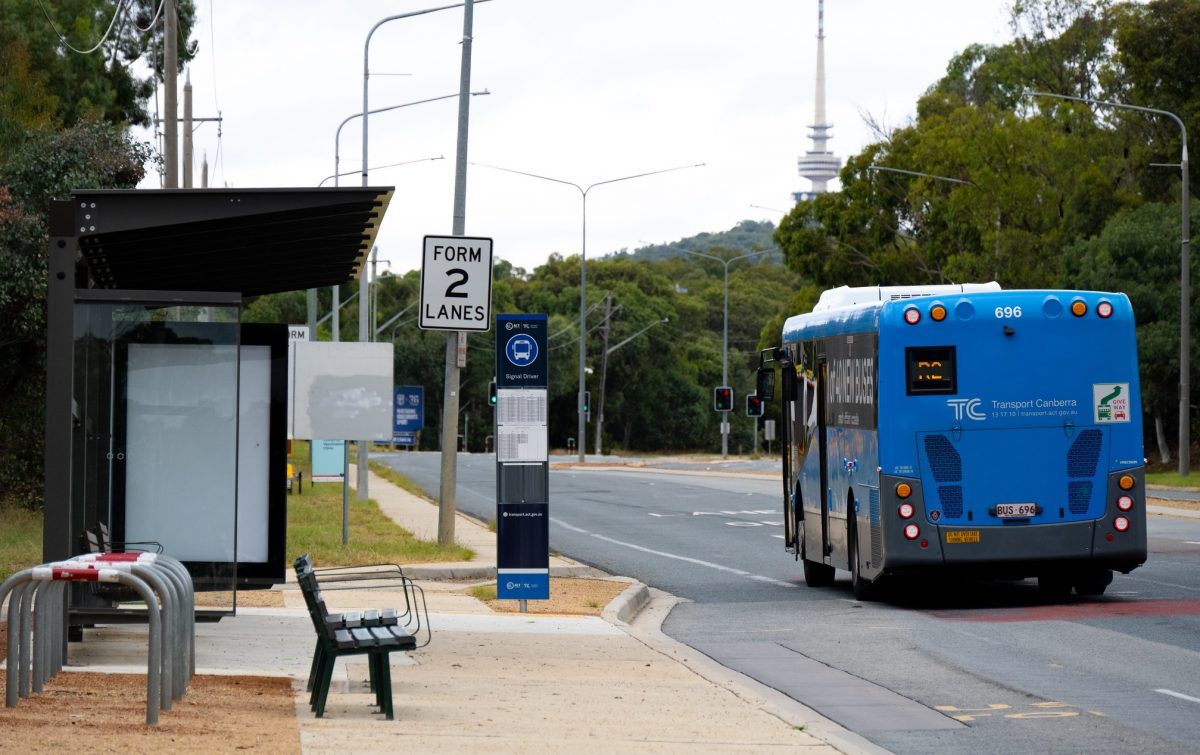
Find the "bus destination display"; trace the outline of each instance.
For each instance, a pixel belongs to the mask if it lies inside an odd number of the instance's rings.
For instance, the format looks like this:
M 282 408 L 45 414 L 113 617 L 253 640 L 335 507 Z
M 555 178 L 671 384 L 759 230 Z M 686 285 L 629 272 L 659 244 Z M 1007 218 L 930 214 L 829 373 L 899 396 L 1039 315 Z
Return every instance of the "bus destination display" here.
M 954 346 L 941 347 L 906 347 L 907 377 L 907 395 L 952 394 L 957 393 L 956 367 L 956 350 Z

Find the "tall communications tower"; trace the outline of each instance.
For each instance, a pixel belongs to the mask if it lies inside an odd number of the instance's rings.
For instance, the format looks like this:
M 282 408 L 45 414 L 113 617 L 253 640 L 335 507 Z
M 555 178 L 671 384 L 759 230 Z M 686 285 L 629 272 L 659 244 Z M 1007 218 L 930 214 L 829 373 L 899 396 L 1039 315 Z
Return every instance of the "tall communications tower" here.
M 795 201 L 812 200 L 816 195 L 827 192 L 827 183 L 838 176 L 842 161 L 828 150 L 827 144 L 831 136 L 829 132 L 833 125 L 826 122 L 824 43 L 824 0 L 818 0 L 818 25 L 815 88 L 815 103 L 814 124 L 809 126 L 812 148 L 797 160 L 799 174 L 812 182 L 811 192 L 794 192 L 793 197 Z

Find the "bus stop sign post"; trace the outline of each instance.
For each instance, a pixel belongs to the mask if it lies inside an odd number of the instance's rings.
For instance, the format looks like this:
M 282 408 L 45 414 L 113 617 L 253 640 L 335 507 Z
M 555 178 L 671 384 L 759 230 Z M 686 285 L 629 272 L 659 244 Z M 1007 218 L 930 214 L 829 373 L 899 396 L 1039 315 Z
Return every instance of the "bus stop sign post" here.
M 497 518 L 497 599 L 518 599 L 523 613 L 529 600 L 549 600 L 548 489 L 548 397 L 547 314 L 526 315 L 513 314 L 496 316 L 496 392 L 495 431 Z

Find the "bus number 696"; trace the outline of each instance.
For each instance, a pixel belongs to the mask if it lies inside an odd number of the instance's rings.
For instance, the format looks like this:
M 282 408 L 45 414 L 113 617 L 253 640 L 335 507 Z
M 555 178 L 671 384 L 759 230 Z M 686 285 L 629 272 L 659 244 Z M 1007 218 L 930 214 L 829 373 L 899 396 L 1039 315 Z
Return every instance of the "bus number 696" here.
M 995 307 L 995 316 L 997 319 L 1018 318 L 1022 317 L 1022 311 L 1020 306 L 1010 307 L 1012 306 L 1007 306 L 1003 307 Z

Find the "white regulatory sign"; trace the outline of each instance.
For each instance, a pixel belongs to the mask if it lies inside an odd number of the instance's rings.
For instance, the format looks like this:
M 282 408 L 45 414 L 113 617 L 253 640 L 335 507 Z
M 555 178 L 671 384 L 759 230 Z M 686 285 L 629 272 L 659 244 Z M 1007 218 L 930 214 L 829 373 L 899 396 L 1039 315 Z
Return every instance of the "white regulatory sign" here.
M 425 236 L 422 264 L 419 327 L 424 329 L 486 331 L 490 329 L 491 312 L 492 238 Z

